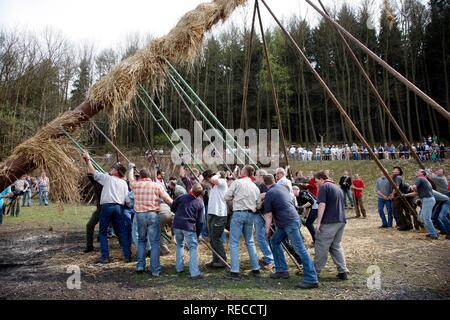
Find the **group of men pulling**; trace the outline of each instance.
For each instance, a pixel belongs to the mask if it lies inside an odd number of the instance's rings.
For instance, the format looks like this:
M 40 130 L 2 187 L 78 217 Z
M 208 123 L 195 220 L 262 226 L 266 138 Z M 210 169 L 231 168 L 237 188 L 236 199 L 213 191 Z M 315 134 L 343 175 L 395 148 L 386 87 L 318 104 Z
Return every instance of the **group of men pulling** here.
M 137 243 L 136 272 L 143 273 L 146 269 L 146 257 L 150 255 L 150 275 L 158 278 L 161 274 L 160 255 L 162 206 L 169 206 L 173 216 L 172 227 L 176 245 L 176 272 L 184 273 L 184 251 L 186 246 L 189 251 L 189 271 L 191 279 L 199 279 L 203 277 L 199 267 L 198 248 L 199 241 L 204 241 L 212 251 L 212 261 L 205 266 L 212 268 L 231 268 L 226 277 L 237 280 L 241 279 L 239 245 L 240 237 L 244 238 L 250 261 L 251 270 L 249 276 L 261 278 L 261 263 L 266 270 L 274 270 L 269 277 L 275 279 L 290 278 L 284 251 L 288 253 L 303 270 L 303 280 L 296 286 L 303 289 L 318 288 L 319 276 L 325 266 L 329 252 L 337 266 L 339 279 L 346 280 L 348 271 L 341 242 L 346 222 L 344 207 L 344 195 L 341 189 L 322 171 L 315 174 L 315 180 L 319 186 L 318 198 L 308 192 L 292 185 L 283 168 L 279 168 L 274 176 L 261 169 L 257 171 L 251 166 L 246 166 L 232 178 L 223 172 L 214 173 L 208 170 L 201 174 L 193 171 L 190 177 L 182 167 L 180 173 L 184 188 L 172 177 L 166 186 L 160 173 L 154 177 L 148 168 L 135 173 L 135 164 L 129 163 L 128 172 L 122 164 L 116 164 L 108 175 L 95 171 L 88 153 L 84 153 L 89 175 L 102 187 L 99 197 L 97 219 L 100 223 L 99 234 L 101 254 L 97 262 L 107 264 L 110 260 L 108 245 L 108 227 L 112 224 L 118 235 L 125 261 L 132 262 L 131 245 L 133 237 Z M 306 248 L 300 230 L 302 222 L 298 211 L 308 211 L 308 228 L 314 240 L 315 258 L 313 262 Z M 93 220 L 88 225 L 88 251 L 92 251 Z M 264 258 L 259 261 L 253 236 L 254 232 Z M 229 245 L 230 265 L 225 248 L 226 229 L 229 229 Z M 206 229 L 209 237 L 209 245 L 204 238 Z M 316 229 L 311 225 L 317 219 Z

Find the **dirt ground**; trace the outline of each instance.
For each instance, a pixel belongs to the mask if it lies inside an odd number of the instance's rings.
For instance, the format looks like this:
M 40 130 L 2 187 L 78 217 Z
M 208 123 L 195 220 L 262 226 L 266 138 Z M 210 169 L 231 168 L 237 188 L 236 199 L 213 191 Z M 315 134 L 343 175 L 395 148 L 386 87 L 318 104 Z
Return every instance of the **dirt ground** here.
M 349 219 L 344 238 L 344 244 L 350 276 L 349 281 L 343 282 L 336 280 L 336 271 L 330 257 L 326 270 L 322 273 L 320 288 L 312 291 L 295 290 L 295 285 L 301 278 L 295 274 L 296 269 L 290 261 L 291 277 L 286 280 L 271 280 L 266 270 L 260 280 L 246 277 L 240 282 L 224 279 L 225 270 L 214 271 L 204 268 L 204 264 L 210 260 L 210 254 L 204 245 L 200 246 L 200 262 L 205 278 L 197 281 L 190 280 L 186 274 L 180 276 L 175 273 L 174 243 L 170 245 L 171 254 L 161 258 L 162 268 L 162 278 L 155 279 L 146 274 L 138 275 L 134 273 L 134 263 L 126 264 L 121 261 L 121 253 L 117 239 L 110 239 L 113 261 L 110 265 L 95 265 L 98 250 L 89 254 L 83 254 L 85 237 L 84 226 L 92 211 L 92 207 L 69 207 L 51 206 L 47 208 L 25 208 L 19 217 L 7 217 L 0 227 L 0 299 L 208 299 L 419 299 L 450 299 L 450 241 L 443 237 L 436 241 L 426 239 L 425 234 L 413 231 L 403 233 L 393 230 L 382 230 L 377 228 L 380 224 L 378 214 L 370 207 L 368 219 Z M 67 272 L 69 266 L 79 266 L 81 273 L 81 289 L 68 289 L 67 281 L 71 274 Z M 248 257 L 244 246 L 241 242 L 241 266 L 244 272 L 249 270 Z M 373 271 L 379 269 L 381 288 L 369 288 L 367 283 L 374 283 Z M 308 247 L 312 247 L 310 237 L 306 229 L 302 228 Z M 351 217 L 355 214 L 348 209 L 347 216 Z M 308 248 L 313 256 L 313 249 Z

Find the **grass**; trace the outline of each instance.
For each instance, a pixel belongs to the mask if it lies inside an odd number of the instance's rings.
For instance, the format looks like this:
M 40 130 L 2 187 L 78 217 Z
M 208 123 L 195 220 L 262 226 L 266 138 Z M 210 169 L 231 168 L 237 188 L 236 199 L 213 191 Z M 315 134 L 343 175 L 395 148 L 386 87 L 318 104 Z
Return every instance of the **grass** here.
M 71 206 L 60 204 L 51 204 L 50 202 L 49 206 L 43 206 L 41 207 L 33 203 L 31 207 L 22 207 L 18 217 L 4 216 L 3 223 L 6 225 L 10 225 L 16 227 L 24 226 L 35 227 L 36 229 L 49 227 L 56 228 L 79 229 L 85 225 L 95 208 L 94 206 L 84 206 L 86 205 Z
M 109 240 L 113 264 L 103 266 L 94 264 L 99 251 L 86 255 L 81 253 L 84 247 L 84 227 L 94 208 L 90 206 L 63 206 L 56 204 L 44 207 L 23 208 L 19 217 L 5 217 L 0 235 L 1 257 L 14 259 L 17 247 L 25 244 L 21 238 L 31 233 L 40 237 L 66 235 L 58 239 L 65 239 L 63 243 L 42 243 L 56 249 L 54 255 L 48 257 L 44 265 L 32 268 L 37 275 L 31 285 L 23 280 L 9 279 L 20 270 L 4 270 L 0 280 L 4 288 L 4 296 L 20 298 L 73 299 L 198 299 L 206 300 L 223 299 L 267 299 L 271 300 L 290 299 L 296 300 L 309 299 L 448 299 L 450 295 L 450 241 L 443 239 L 436 241 L 427 240 L 423 233 L 411 232 L 401 233 L 394 230 L 381 230 L 377 228 L 380 223 L 375 207 L 373 186 L 378 172 L 373 162 L 358 161 L 348 162 L 292 162 L 292 170 L 303 170 L 305 174 L 324 168 L 331 170 L 336 181 L 345 169 L 360 174 L 366 182 L 366 205 L 368 212 L 368 219 L 348 219 L 343 242 L 351 278 L 345 282 L 337 281 L 335 267 L 330 257 L 321 277 L 320 289 L 310 291 L 296 290 L 295 286 L 302 278 L 295 275 L 296 269 L 292 262 L 287 258 L 292 278 L 285 280 L 274 280 L 269 278 L 269 272 L 263 271 L 261 280 L 245 277 L 240 282 L 224 279 L 225 271 L 208 270 L 203 266 L 212 258 L 209 250 L 202 244 L 199 248 L 200 266 L 205 278 L 198 281 L 189 280 L 187 266 L 183 275 L 175 273 L 175 245 L 170 243 L 171 255 L 161 257 L 162 277 L 155 279 L 146 274 L 138 275 L 134 273 L 135 263 L 126 264 L 121 261 L 121 251 L 116 239 Z M 66 265 L 79 265 L 82 271 L 82 290 L 66 290 Z M 382 290 L 372 290 L 367 287 L 369 266 L 378 266 L 381 272 Z M 404 169 L 407 178 L 410 182 L 418 165 L 410 161 L 383 161 L 388 170 L 399 163 Z M 243 275 L 250 270 L 247 252 L 242 240 L 240 250 L 241 271 Z M 302 232 L 308 247 L 311 242 L 309 233 L 302 227 Z M 314 257 L 314 250 L 309 247 L 310 256 Z M 346 215 L 350 217 L 355 214 L 349 210 Z M 443 166 L 449 168 L 447 161 Z M 18 245 L 14 239 L 20 240 Z

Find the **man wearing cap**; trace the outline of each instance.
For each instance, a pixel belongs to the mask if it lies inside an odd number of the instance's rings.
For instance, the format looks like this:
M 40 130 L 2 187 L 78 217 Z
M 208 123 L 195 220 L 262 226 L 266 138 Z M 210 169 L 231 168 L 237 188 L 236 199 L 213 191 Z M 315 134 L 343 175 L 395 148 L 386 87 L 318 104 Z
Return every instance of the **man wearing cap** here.
M 103 186 L 100 201 L 101 208 L 100 217 L 100 224 L 99 235 L 101 251 L 101 255 L 96 262 L 105 264 L 110 262 L 108 240 L 107 233 L 109 224 L 112 222 L 114 228 L 118 231 L 121 242 L 124 258 L 126 262 L 131 262 L 131 242 L 126 235 L 123 210 L 128 192 L 128 187 L 125 180 L 126 168 L 120 163 L 115 164 L 109 175 L 98 172 L 93 166 L 88 152 L 84 152 L 83 157 L 86 162 L 88 174 L 92 174 L 96 181 Z

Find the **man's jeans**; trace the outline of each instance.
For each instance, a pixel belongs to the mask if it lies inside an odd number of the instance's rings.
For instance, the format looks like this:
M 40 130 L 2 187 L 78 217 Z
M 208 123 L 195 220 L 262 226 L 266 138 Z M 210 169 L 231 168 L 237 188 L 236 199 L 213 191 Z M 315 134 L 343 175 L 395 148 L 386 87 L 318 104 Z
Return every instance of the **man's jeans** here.
M 131 239 L 127 236 L 125 228 L 125 217 L 123 213 L 123 207 L 118 204 L 105 204 L 101 206 L 99 233 L 101 252 L 102 258 L 109 259 L 108 235 L 108 227 L 112 221 L 114 229 L 117 230 L 121 243 L 122 247 L 123 255 L 125 259 L 129 259 L 131 256 Z
M 256 248 L 253 239 L 254 217 L 255 213 L 248 211 L 235 211 L 233 214 L 230 226 L 230 245 L 231 267 L 231 272 L 235 273 L 239 273 L 239 239 L 243 233 L 246 245 L 250 260 L 251 270 L 259 270 L 260 268 L 256 251 Z
M 44 202 L 45 205 L 48 205 L 48 194 L 47 187 L 39 187 L 39 205 L 42 206 L 42 202 Z
M 349 200 L 352 208 L 353 206 L 354 208 L 354 202 L 352 192 L 351 193 L 350 189 L 340 189 L 343 191 L 344 195 L 345 207 L 347 207 L 347 197 Z
M 422 219 L 424 224 L 427 231 L 432 237 L 436 237 L 438 236 L 433 224 L 431 220 L 432 212 L 434 206 L 436 202 L 435 198 L 433 197 L 428 197 L 430 198 L 425 198 L 421 199 L 422 201 L 422 208 L 419 214 L 420 218 Z
M 378 212 L 380 217 L 382 221 L 382 226 L 392 227 L 393 221 L 393 204 L 392 200 L 386 200 L 382 198 L 378 198 Z M 386 207 L 388 215 L 388 219 L 386 221 L 386 217 L 384 211 L 384 207 Z
M 199 269 L 198 260 L 198 245 L 197 236 L 196 232 L 192 232 L 178 229 L 174 229 L 175 236 L 176 240 L 176 271 L 181 273 L 184 269 L 184 240 L 187 244 L 189 249 L 189 270 L 191 277 L 195 277 L 201 274 Z
M 161 271 L 160 262 L 160 218 L 158 212 L 145 212 L 143 213 L 136 213 L 138 230 L 139 234 L 139 239 L 137 256 L 137 270 L 145 270 L 147 247 L 147 239 L 149 239 L 151 246 L 150 273 L 154 276 L 159 276 Z
M 221 258 L 227 261 L 226 251 L 224 247 L 226 239 L 226 236 L 224 241 L 223 237 L 225 228 L 227 221 L 227 216 L 221 217 L 214 215 L 209 215 L 207 219 L 208 225 L 208 232 L 210 236 L 210 243 L 213 249 L 219 254 Z M 213 257 L 212 261 L 213 263 L 224 264 L 215 253 L 213 253 Z
M 204 219 L 201 234 L 202 237 L 207 237 L 209 236 L 208 223 L 208 215 L 207 211 L 208 209 L 206 204 L 204 207 L 203 217 Z
M 274 263 L 274 259 L 271 248 L 266 236 L 266 232 L 264 216 L 260 213 L 259 213 L 255 215 L 255 236 L 261 251 L 263 255 L 264 264 L 266 265 Z
M 315 230 L 314 225 L 313 225 L 318 216 L 318 209 L 311 209 L 306 220 L 305 225 L 311 235 L 313 242 L 315 242 Z
M 291 223 L 287 226 L 283 228 L 277 228 L 271 240 L 276 272 L 288 272 L 288 267 L 283 250 L 281 246 L 282 241 L 286 238 L 288 238 L 297 253 L 301 258 L 304 271 L 304 283 L 317 283 L 318 280 L 315 268 L 313 262 L 308 253 L 305 247 L 302 236 L 300 234 L 300 221 L 298 220 Z
M 449 214 L 450 204 L 450 200 L 447 200 L 441 205 L 437 221 L 438 225 L 440 225 L 442 232 L 447 233 L 445 234 L 450 234 L 450 223 Z
M 136 251 L 139 245 L 139 234 L 137 220 L 137 215 L 135 212 L 134 218 L 132 224 L 132 238 L 134 245 L 135 243 Z M 151 250 L 151 245 L 149 239 L 147 239 L 147 244 L 146 248 L 147 252 Z
M 24 192 L 23 197 L 22 206 L 28 205 L 27 206 L 29 207 L 31 205 L 32 191 L 33 190 L 28 190 Z

